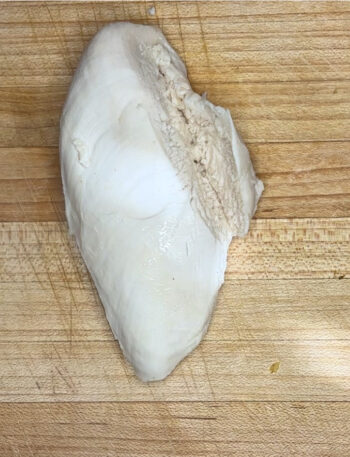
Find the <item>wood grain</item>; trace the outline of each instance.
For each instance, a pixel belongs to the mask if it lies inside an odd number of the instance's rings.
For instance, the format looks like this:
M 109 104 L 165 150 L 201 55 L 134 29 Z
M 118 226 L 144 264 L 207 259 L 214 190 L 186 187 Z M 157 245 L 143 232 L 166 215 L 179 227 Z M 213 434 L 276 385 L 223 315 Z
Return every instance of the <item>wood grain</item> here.
M 64 212 L 58 165 L 58 135 L 59 117 L 71 78 L 83 49 L 91 38 L 105 23 L 118 20 L 128 20 L 161 26 L 170 42 L 185 60 L 194 89 L 208 94 L 209 99 L 230 109 L 242 136 L 249 145 L 257 172 L 267 186 L 256 217 L 347 217 L 350 213 L 349 145 L 350 93 L 349 73 L 350 61 L 348 27 L 350 19 L 350 6 L 345 2 L 161 2 L 68 3 L 64 2 L 14 2 L 1 4 L 2 25 L 0 29 L 0 95 L 2 102 L 0 117 L 0 221 L 63 221 Z M 156 6 L 156 16 L 150 16 L 147 12 L 151 4 Z M 18 158 L 25 155 L 27 159 L 22 163 Z
M 0 457 L 94 457 L 135 456 L 344 457 L 350 454 L 350 242 L 350 81 L 350 2 L 285 1 L 124 1 L 106 2 L 6 2 L 0 2 Z M 193 88 L 214 102 L 230 109 L 242 138 L 247 142 L 256 171 L 266 187 L 248 237 L 233 242 L 230 248 L 226 278 L 209 331 L 200 346 L 163 382 L 145 384 L 138 381 L 114 341 L 98 297 L 73 240 L 67 234 L 58 158 L 59 118 L 68 87 L 84 46 L 105 23 L 120 20 L 159 25 L 186 63 Z M 154 17 L 147 10 L 155 5 Z
M 346 103 L 350 92 L 350 82 L 335 81 L 333 88 L 328 81 L 296 83 L 292 82 L 250 83 L 220 83 L 192 84 L 198 92 L 206 91 L 209 99 L 216 104 L 223 105 L 230 109 L 238 129 L 246 143 L 273 142 L 350 141 L 350 136 L 347 132 L 350 115 L 350 103 Z M 3 147 L 58 147 L 59 118 L 68 89 L 67 85 L 60 86 L 52 84 L 48 87 L 29 86 L 0 88 L 0 94 L 2 101 L 2 122 L 0 126 L 0 132 Z
M 255 340 L 298 339 L 338 339 L 349 338 L 350 328 L 345 316 L 350 314 L 350 295 L 349 284 L 350 270 L 350 219 L 262 220 L 253 221 L 250 233 L 246 238 L 234 240 L 230 249 L 225 283 L 219 295 L 219 302 L 207 340 L 226 339 L 234 340 L 247 339 Z M 1 305 L 0 342 L 25 341 L 112 340 L 112 336 L 104 317 L 103 309 L 74 241 L 68 234 L 66 223 L 2 223 L 0 227 L 0 297 Z
M 257 218 L 302 217 L 340 217 L 350 214 L 350 163 L 349 142 L 331 142 L 250 144 L 249 147 L 256 172 L 264 182 L 265 190 L 256 215 Z M 58 151 L 56 147 L 48 148 L 41 147 L 35 148 L 0 148 L 0 221 L 64 221 L 64 207 L 59 165 Z
M 347 401 L 349 397 L 350 374 L 349 355 L 349 339 L 322 341 L 233 341 L 229 340 L 205 341 L 175 369 L 171 376 L 162 381 L 154 383 L 143 383 L 137 379 L 133 371 L 122 356 L 117 343 L 110 341 L 15 343 L 0 343 L 0 355 L 2 391 L 0 396 L 1 401 L 10 402 L 55 401 L 194 401 L 227 401 L 232 400 L 263 401 Z M 277 373 L 271 375 L 270 366 L 277 361 L 281 363 Z
M 236 341 L 248 340 L 255 341 L 270 341 L 287 340 L 300 341 L 349 339 L 350 327 L 347 317 L 349 313 L 349 280 L 245 280 L 227 279 L 219 295 L 218 302 L 209 331 L 204 338 L 207 341 L 225 340 Z M 46 341 L 58 342 L 63 341 L 112 341 L 113 337 L 105 318 L 103 308 L 93 287 L 89 282 L 65 281 L 61 279 L 51 279 L 50 283 L 36 281 L 26 282 L 18 280 L 0 282 L 1 317 L 0 334 L 0 342 L 8 343 Z
M 313 278 L 322 279 L 343 277 L 350 278 L 350 218 L 337 218 L 335 219 L 312 219 L 258 220 L 252 221 L 250 233 L 244 238 L 236 238 L 230 246 L 226 274 L 226 279 L 298 279 Z M 65 281 L 69 284 L 74 282 L 90 286 L 90 279 L 73 238 L 68 236 L 66 223 L 46 222 L 48 223 L 0 223 L 0 237 L 2 257 L 0 268 L 0 281 L 30 283 L 34 280 L 50 286 L 50 281 Z
M 43 457 L 97 457 L 106 456 L 137 457 L 142 456 L 163 457 L 167 455 L 190 457 L 200 456 L 275 457 L 295 455 L 299 457 L 320 456 L 344 457 L 350 453 L 350 425 L 342 419 L 350 414 L 348 403 L 268 403 L 264 402 L 246 403 L 237 402 L 141 403 L 128 403 L 30 404 L 0 405 L 0 423 L 4 435 L 0 443 L 0 451 L 2 456 L 13 455 Z M 293 430 L 293 441 L 291 442 L 290 430 Z M 143 439 L 146 431 L 148 439 Z
M 228 401 L 233 399 L 244 400 L 340 400 L 348 398 L 350 382 L 349 348 L 350 282 L 346 277 L 350 274 L 350 218 L 338 219 L 258 220 L 253 222 L 249 236 L 231 244 L 225 283 L 211 327 L 201 346 L 183 362 L 166 381 L 146 385 L 137 380 L 113 339 L 89 276 L 76 247 L 64 223 L 4 223 L 0 225 L 1 256 L 0 287 L 3 314 L 0 343 L 0 363 L 3 367 L 1 379 L 4 391 L 0 396 L 1 401 L 112 401 L 147 400 L 168 401 L 213 400 Z M 270 366 L 277 361 L 281 364 L 277 374 L 270 375 Z

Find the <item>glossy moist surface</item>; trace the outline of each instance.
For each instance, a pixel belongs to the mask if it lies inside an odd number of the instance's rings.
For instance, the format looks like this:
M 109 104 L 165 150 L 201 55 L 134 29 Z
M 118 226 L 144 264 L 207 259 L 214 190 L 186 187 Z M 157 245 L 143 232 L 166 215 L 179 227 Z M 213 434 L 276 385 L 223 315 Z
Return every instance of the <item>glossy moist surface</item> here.
M 256 179 L 247 150 L 237 135 L 228 110 L 215 106 L 192 90 L 187 79 L 185 66 L 159 30 L 151 27 L 117 22 L 102 29 L 92 41 L 83 56 L 72 83 L 62 116 L 60 150 L 67 219 L 98 290 L 112 329 L 124 353 L 142 380 L 162 379 L 199 343 L 208 326 L 218 291 L 223 281 L 228 246 L 233 236 L 246 234 L 263 185 Z

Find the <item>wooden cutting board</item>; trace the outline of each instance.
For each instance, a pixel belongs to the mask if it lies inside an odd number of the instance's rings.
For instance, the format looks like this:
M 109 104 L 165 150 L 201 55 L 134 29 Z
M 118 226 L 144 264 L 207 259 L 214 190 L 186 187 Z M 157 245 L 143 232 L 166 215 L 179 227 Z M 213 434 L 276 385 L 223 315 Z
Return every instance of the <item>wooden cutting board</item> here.
M 345 457 L 350 455 L 350 16 L 349 2 L 194 2 L 30 2 L 0 1 L 0 457 L 130 457 L 134 456 Z M 59 117 L 70 81 L 84 46 L 105 23 L 123 20 L 159 25 L 185 62 L 195 91 L 205 92 L 211 101 L 229 108 L 243 138 L 247 143 L 257 172 L 266 188 L 249 235 L 231 244 L 226 277 L 211 326 L 201 345 L 164 381 L 145 384 L 137 380 L 112 337 L 101 304 L 73 240 L 67 235 L 58 159 Z

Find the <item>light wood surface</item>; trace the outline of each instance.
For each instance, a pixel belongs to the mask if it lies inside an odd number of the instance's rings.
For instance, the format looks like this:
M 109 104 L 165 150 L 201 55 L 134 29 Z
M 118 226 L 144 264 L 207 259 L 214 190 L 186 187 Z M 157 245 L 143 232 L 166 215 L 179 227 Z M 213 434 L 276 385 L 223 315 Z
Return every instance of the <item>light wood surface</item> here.
M 350 454 L 350 62 L 350 2 L 214 2 L 127 1 L 123 2 L 0 2 L 0 452 L 0 457 L 131 457 L 135 456 L 346 457 Z M 226 278 L 210 328 L 201 345 L 164 381 L 144 384 L 137 380 L 114 341 L 98 297 L 72 238 L 67 235 L 58 160 L 58 134 L 60 113 L 70 81 L 84 46 L 102 25 L 117 19 L 159 25 L 186 63 L 192 85 L 198 92 L 207 92 L 209 100 L 230 108 L 243 139 L 247 142 L 256 169 L 266 188 L 248 237 L 233 242 L 230 248 Z M 147 11 L 154 4 L 155 16 Z
M 6 455 L 46 456 L 59 457 L 66 455 L 70 457 L 120 456 L 125 457 L 136 456 L 149 457 L 180 456 L 231 456 L 250 457 L 254 455 L 309 457 L 311 455 L 344 457 L 348 455 L 350 431 L 349 423 L 343 421 L 349 413 L 349 403 L 326 403 L 206 402 L 114 403 L 100 403 L 48 403 L 44 404 L 28 403 L 5 404 L 0 411 L 0 418 L 6 437 L 3 448 Z M 33 415 L 38 419 L 33 421 Z
M 146 400 L 150 401 L 233 400 L 346 400 L 349 394 L 350 378 L 349 347 L 349 280 L 345 278 L 350 275 L 350 219 L 254 220 L 247 238 L 234 241 L 231 245 L 225 283 L 220 293 L 217 312 L 203 343 L 164 381 L 145 385 L 136 379 L 113 339 L 95 290 L 73 240 L 69 238 L 65 223 L 3 223 L 0 228 L 3 263 L 0 272 L 0 295 L 4 316 L 0 342 L 2 367 L 3 401 L 123 401 Z M 281 363 L 276 376 L 271 376 L 270 366 L 277 361 Z

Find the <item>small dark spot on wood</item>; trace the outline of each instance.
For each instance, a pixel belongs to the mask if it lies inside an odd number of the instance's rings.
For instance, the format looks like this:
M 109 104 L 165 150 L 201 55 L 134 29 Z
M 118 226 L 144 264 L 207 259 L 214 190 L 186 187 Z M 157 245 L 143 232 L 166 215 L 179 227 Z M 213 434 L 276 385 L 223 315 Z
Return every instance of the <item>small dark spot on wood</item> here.
M 36 385 L 39 391 L 40 389 L 41 391 L 41 387 L 40 384 L 36 381 Z
M 345 274 L 343 274 L 339 276 L 338 279 L 340 279 L 340 280 L 345 278 Z
M 197 161 L 196 159 L 192 161 L 197 164 L 199 163 L 198 160 Z
M 280 367 L 280 363 L 279 361 L 272 363 L 269 369 L 271 374 L 276 374 Z

